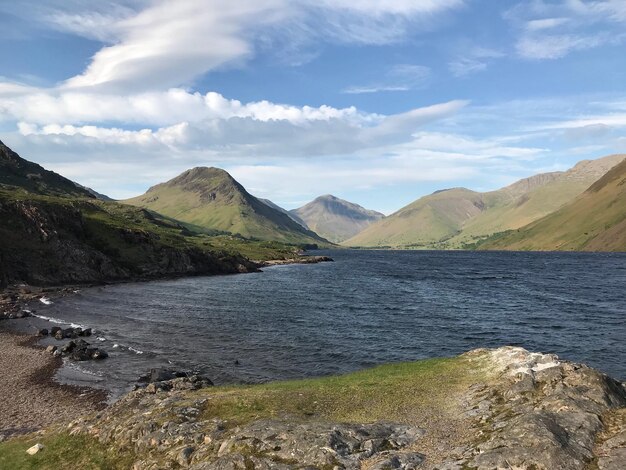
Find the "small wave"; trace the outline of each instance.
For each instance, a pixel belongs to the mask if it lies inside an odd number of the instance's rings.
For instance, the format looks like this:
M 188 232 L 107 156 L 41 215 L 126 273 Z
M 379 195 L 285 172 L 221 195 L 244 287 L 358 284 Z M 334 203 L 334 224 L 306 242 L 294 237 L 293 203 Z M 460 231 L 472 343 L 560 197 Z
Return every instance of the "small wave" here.
M 40 319 L 48 321 L 52 323 L 61 324 L 67 324 L 66 322 L 55 318 L 37 314 L 35 314 L 33 312 L 32 316 Z
M 63 362 L 65 367 L 66 366 L 81 373 L 92 376 L 98 377 L 102 377 L 104 376 L 102 373 L 94 371 L 89 370 L 81 367 L 75 363 L 74 363 L 67 360 Z
M 98 337 L 96 338 L 97 340 L 103 342 L 108 340 L 104 337 Z
M 33 317 L 35 317 L 52 323 L 64 325 L 68 325 L 72 328 L 76 328 L 87 329 L 87 327 L 83 325 L 75 323 L 69 323 L 63 320 L 52 317 L 50 317 L 43 315 L 35 314 L 29 311 Z
M 140 350 L 130 347 L 128 347 L 128 350 L 134 352 L 139 355 L 144 354 L 144 352 Z
M 42 297 L 38 300 L 40 300 L 40 302 L 46 305 L 50 305 L 54 303 L 48 299 L 49 298 L 43 297 Z
M 116 349 L 120 347 L 120 345 L 116 343 L 117 344 L 113 344 L 112 348 Z

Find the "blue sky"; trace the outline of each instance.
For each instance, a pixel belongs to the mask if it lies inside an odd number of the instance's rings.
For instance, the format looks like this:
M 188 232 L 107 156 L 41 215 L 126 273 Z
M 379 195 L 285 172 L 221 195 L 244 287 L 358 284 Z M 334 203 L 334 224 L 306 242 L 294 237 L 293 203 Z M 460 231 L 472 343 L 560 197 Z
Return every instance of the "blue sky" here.
M 17 3 L 0 0 L 0 138 L 24 156 L 101 192 L 120 198 L 130 197 L 193 166 L 217 166 L 227 169 L 253 193 L 291 209 L 321 194 L 331 193 L 388 214 L 417 198 L 438 189 L 459 186 L 488 191 L 538 172 L 567 169 L 577 161 L 626 151 L 626 0 L 536 0 L 526 1 L 434 0 L 104 0 L 23 0 Z

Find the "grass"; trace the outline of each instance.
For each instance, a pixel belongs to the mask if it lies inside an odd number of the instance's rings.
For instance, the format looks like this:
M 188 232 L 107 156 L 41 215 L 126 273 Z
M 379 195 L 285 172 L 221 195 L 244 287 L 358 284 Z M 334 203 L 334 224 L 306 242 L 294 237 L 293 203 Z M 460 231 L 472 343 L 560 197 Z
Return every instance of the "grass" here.
M 485 378 L 483 372 L 475 364 L 470 365 L 467 358 L 444 358 L 385 365 L 345 375 L 303 380 L 280 382 L 251 386 L 217 387 L 210 390 L 204 414 L 205 419 L 219 418 L 234 424 L 240 424 L 257 419 L 279 417 L 285 415 L 304 420 L 313 418 L 342 422 L 362 423 L 383 420 L 407 423 L 417 423 L 427 414 L 435 413 L 446 414 L 455 412 L 451 397 L 473 383 Z
M 132 467 L 134 456 L 110 449 L 88 436 L 70 436 L 64 432 L 43 437 L 30 436 L 23 438 L 19 438 L 0 443 L 0 468 L 8 470 L 25 470 L 34 469 L 38 470 L 91 469 L 95 470 L 116 469 L 128 469 Z M 25 451 L 36 443 L 40 443 L 46 446 L 43 450 L 32 456 Z

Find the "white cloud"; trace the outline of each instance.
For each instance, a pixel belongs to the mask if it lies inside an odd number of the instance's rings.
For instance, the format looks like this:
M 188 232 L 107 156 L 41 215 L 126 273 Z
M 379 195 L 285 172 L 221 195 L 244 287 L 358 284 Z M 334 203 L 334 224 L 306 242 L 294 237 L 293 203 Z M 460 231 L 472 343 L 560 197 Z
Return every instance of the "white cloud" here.
M 485 70 L 493 59 L 501 58 L 505 56 L 503 52 L 493 49 L 481 47 L 472 47 L 465 51 L 464 51 L 454 60 L 448 63 L 449 70 L 457 77 L 462 77 Z
M 109 0 L 94 3 L 77 0 L 25 0 L 9 6 L 0 4 L 0 10 L 46 27 L 100 41 L 107 45 L 95 54 L 85 70 L 65 83 L 67 88 L 97 87 L 119 90 L 160 89 L 190 84 L 194 79 L 211 70 L 238 65 L 255 55 L 259 47 L 276 55 L 290 56 L 287 62 L 297 64 L 310 60 L 319 44 L 331 42 L 369 44 L 387 44 L 432 28 L 440 14 L 463 7 L 463 0 L 418 1 L 398 0 L 383 2 L 364 0 L 347 1 L 279 0 Z
M 543 0 L 535 0 L 531 2 L 520 3 L 505 13 L 505 18 L 509 19 L 520 31 L 516 47 L 519 56 L 526 59 L 539 60 L 552 60 L 562 58 L 573 52 L 591 49 L 604 45 L 618 45 L 626 41 L 623 24 L 626 20 L 626 0 L 599 0 L 593 1 L 571 0 L 562 0 L 549 3 Z
M 400 64 L 395 66 L 385 74 L 385 77 L 380 81 L 363 86 L 352 86 L 343 90 L 343 93 L 352 94 L 375 93 L 385 91 L 406 91 L 425 87 L 431 78 L 432 72 L 430 68 L 425 66 L 405 64 Z

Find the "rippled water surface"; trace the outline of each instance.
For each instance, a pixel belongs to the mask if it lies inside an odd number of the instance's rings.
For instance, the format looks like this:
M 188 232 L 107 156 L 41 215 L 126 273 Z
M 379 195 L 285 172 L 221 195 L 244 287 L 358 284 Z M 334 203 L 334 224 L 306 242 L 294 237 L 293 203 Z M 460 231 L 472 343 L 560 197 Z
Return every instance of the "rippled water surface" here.
M 335 263 L 271 267 L 258 274 L 194 278 L 83 289 L 78 295 L 57 299 L 50 305 L 37 304 L 37 313 L 60 321 L 94 327 L 103 341 L 92 340 L 112 354 L 108 360 L 98 363 L 83 363 L 79 366 L 97 375 L 102 383 L 119 391 L 151 367 L 172 364 L 177 367 L 198 369 L 218 383 L 263 381 L 340 373 L 387 362 L 453 355 L 475 348 L 513 344 L 587 363 L 621 379 L 626 379 L 626 254 L 361 251 L 329 252 Z M 31 329 L 46 322 L 29 319 Z

